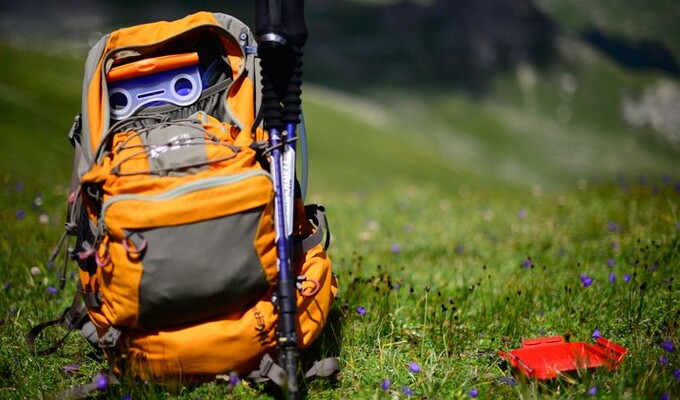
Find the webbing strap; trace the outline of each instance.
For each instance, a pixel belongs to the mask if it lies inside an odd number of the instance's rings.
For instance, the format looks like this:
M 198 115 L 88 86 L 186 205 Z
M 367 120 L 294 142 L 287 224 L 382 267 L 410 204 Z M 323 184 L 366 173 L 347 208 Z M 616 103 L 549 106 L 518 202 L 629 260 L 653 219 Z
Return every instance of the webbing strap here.
M 48 321 L 39 324 L 29 331 L 26 337 L 27 344 L 30 350 L 36 354 L 41 355 L 47 355 L 51 354 L 57 350 L 63 343 L 68 336 L 72 330 L 68 330 L 66 334 L 59 340 L 54 344 L 48 348 L 39 351 L 35 351 L 35 342 L 44 329 L 51 326 L 59 324 L 63 324 L 64 320 L 62 317 L 57 319 Z
M 252 371 L 246 378 L 257 383 L 261 383 L 271 381 L 275 383 L 276 385 L 281 386 L 286 382 L 286 373 L 284 369 L 274 362 L 271 356 L 267 352 L 262 358 L 259 369 Z
M 334 357 L 329 357 L 316 361 L 313 365 L 305 374 L 305 378 L 320 377 L 326 377 L 331 376 L 336 373 L 340 371 L 339 363 L 338 359 Z
M 286 383 L 286 371 L 275 362 L 267 352 L 262 358 L 259 369 L 251 372 L 246 378 L 254 382 L 259 383 L 270 381 L 281 387 Z M 340 370 L 338 358 L 333 357 L 329 357 L 316 361 L 313 365 L 305 374 L 305 378 L 324 377 L 332 376 Z
M 89 397 L 94 392 L 98 390 L 100 391 L 112 385 L 117 385 L 120 383 L 116 377 L 112 374 L 105 375 L 106 379 L 106 385 L 104 385 L 99 381 L 100 377 L 99 375 L 95 377 L 91 383 L 86 384 L 61 391 L 54 394 L 48 398 L 57 400 L 58 399 L 79 399 Z
M 82 298 L 79 292 L 76 292 L 71 306 L 65 310 L 59 318 L 41 323 L 30 330 L 26 337 L 27 344 L 30 350 L 40 355 L 48 355 L 56 351 L 63 343 L 72 331 L 81 327 L 88 318 Z M 48 348 L 39 351 L 35 351 L 35 342 L 44 329 L 56 325 L 63 325 L 67 330 L 66 334 L 54 344 Z
M 330 232 L 324 206 L 315 205 L 305 205 L 305 211 L 307 216 L 317 229 L 310 235 L 302 239 L 296 240 L 294 246 L 294 253 L 296 257 L 301 256 L 319 244 L 324 243 L 324 249 L 327 250 L 330 242 Z
M 77 292 L 81 297 L 84 304 L 87 308 L 98 308 L 101 306 L 102 302 L 100 293 L 94 293 L 85 291 L 80 280 L 78 280 L 77 285 Z
M 326 215 L 326 211 L 324 207 L 319 205 L 306 205 L 305 208 L 306 214 L 310 217 L 311 221 L 319 228 L 314 232 L 320 236 L 323 234 L 323 239 L 320 238 L 316 239 L 319 243 L 323 240 L 324 246 L 324 250 L 327 250 L 330 244 L 330 231 Z
M 80 333 L 82 337 L 86 339 L 91 346 L 95 348 L 98 348 L 99 339 L 97 331 L 94 325 L 91 321 L 87 321 L 82 327 Z

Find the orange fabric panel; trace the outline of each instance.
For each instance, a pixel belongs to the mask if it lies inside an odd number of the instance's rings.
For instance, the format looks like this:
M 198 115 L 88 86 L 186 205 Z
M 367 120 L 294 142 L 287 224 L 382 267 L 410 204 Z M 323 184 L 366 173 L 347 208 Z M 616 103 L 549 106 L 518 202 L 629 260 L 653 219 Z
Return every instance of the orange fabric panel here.
M 125 229 L 140 229 L 154 227 L 179 225 L 229 215 L 263 206 L 273 198 L 273 193 L 270 179 L 266 176 L 261 175 L 242 181 L 230 185 L 192 192 L 175 199 L 152 201 L 145 199 L 126 200 L 113 203 L 107 210 L 103 217 L 108 232 L 114 237 L 122 237 Z
M 145 379 L 153 377 L 181 377 L 186 380 L 195 377 L 204 377 L 213 378 L 217 374 L 236 371 L 240 374 L 246 374 L 257 368 L 264 353 L 276 351 L 276 334 L 277 314 L 271 301 L 265 298 L 246 311 L 240 311 L 202 324 L 171 331 L 161 331 L 133 336 L 128 349 L 132 363 L 132 373 Z M 318 280 L 321 286 L 320 291 L 314 297 L 308 298 L 297 296 L 300 348 L 306 348 L 320 335 L 337 292 L 337 283 L 331 273 L 331 262 L 320 245 L 308 253 L 304 261 L 299 264 L 299 273 L 310 279 Z
M 274 220 L 274 203 L 272 200 L 266 207 L 263 214 L 257 234 L 255 239 L 254 246 L 258 253 L 262 265 L 273 266 L 277 266 L 275 237 Z M 267 268 L 264 272 L 267 280 L 273 288 L 278 280 L 278 273 L 277 268 Z
M 110 49 L 114 48 L 132 46 L 139 46 L 151 44 L 173 37 L 183 32 L 192 27 L 203 25 L 219 25 L 211 12 L 197 12 L 180 19 L 172 21 L 159 21 L 120 29 L 112 33 L 109 39 L 107 47 Z
M 99 288 L 103 301 L 100 311 L 107 321 L 106 325 L 125 327 L 132 327 L 137 324 L 139 299 L 139 288 L 143 273 L 143 269 L 140 260 L 127 253 L 120 241 L 112 241 L 106 246 L 111 258 L 111 262 L 99 267 L 98 275 L 100 284 Z

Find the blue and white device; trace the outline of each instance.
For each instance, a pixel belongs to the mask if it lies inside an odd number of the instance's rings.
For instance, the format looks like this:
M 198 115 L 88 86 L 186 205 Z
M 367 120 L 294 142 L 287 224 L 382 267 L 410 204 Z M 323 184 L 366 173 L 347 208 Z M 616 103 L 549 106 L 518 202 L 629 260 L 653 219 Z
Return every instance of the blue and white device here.
M 197 52 L 146 59 L 112 68 L 107 77 L 110 112 L 111 118 L 117 120 L 128 118 L 143 107 L 159 105 L 171 103 L 180 106 L 186 106 L 192 104 L 200 98 L 202 91 L 202 84 Z

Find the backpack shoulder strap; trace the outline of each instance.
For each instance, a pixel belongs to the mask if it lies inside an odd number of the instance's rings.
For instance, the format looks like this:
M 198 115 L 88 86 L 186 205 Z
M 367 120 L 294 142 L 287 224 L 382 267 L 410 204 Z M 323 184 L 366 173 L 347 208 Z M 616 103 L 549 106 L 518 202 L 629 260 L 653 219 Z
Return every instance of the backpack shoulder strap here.
M 56 351 L 63 343 L 73 330 L 82 328 L 89 318 L 86 312 L 86 307 L 79 289 L 74 296 L 71 306 L 65 310 L 59 318 L 41 323 L 30 330 L 26 337 L 27 345 L 32 352 L 41 355 L 48 355 Z M 60 325 L 67 329 L 67 331 L 64 336 L 49 348 L 36 351 L 35 346 L 36 341 L 43 331 L 47 328 L 56 325 Z

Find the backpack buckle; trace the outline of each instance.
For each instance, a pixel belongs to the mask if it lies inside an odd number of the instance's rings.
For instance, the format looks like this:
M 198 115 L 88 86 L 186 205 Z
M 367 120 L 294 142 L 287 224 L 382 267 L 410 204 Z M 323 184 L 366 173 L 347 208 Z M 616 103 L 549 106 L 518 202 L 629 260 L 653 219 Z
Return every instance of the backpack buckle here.
M 71 128 L 68 135 L 69 140 L 72 146 L 76 148 L 76 144 L 81 144 L 82 121 L 82 113 L 78 113 L 75 117 Z
M 98 343 L 99 347 L 104 349 L 107 348 L 112 348 L 116 347 L 116 345 L 122 333 L 119 329 L 117 329 L 112 326 L 111 325 L 102 337 L 100 337 Z

